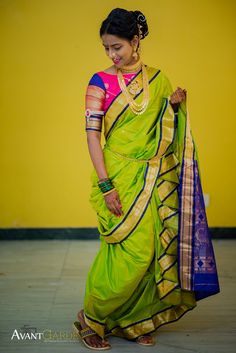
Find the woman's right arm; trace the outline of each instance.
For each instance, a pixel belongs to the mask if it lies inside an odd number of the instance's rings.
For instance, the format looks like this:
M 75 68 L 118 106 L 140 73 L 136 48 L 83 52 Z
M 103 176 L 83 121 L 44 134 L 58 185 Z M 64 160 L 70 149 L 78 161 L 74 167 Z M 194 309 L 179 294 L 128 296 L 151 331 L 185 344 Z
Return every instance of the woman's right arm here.
M 98 74 L 94 74 L 90 80 L 87 88 L 86 95 L 86 124 L 87 140 L 89 152 L 91 159 L 97 174 L 99 180 L 105 178 L 109 178 L 105 165 L 103 152 L 101 144 L 101 140 L 102 122 L 104 110 L 104 106 L 106 90 L 104 83 L 100 76 Z M 123 213 L 121 209 L 121 204 L 119 198 L 118 192 L 114 189 L 113 191 L 106 195 L 104 197 L 108 209 L 118 217 Z
M 101 145 L 101 132 L 99 131 L 87 131 L 87 142 L 90 156 L 94 167 L 98 176 L 99 180 L 105 178 L 109 178 L 107 171 L 105 166 L 104 157 Z M 121 204 L 117 190 L 114 190 L 114 191 L 104 196 L 105 201 L 107 206 L 110 211 L 118 217 L 120 217 L 123 213 Z
M 101 132 L 99 131 L 87 131 L 87 142 L 90 156 L 94 167 L 98 176 L 99 180 L 104 178 L 108 178 L 108 174 L 105 165 L 103 153 L 101 145 Z

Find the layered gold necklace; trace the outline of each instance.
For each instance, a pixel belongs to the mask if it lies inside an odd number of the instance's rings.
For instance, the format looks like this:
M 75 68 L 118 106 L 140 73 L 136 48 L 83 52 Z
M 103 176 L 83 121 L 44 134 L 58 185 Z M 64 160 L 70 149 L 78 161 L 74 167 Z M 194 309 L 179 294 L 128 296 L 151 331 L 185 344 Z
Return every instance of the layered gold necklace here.
M 146 68 L 144 64 L 142 62 L 140 58 L 139 61 L 135 64 L 131 66 L 124 66 L 120 69 L 117 68 L 117 73 L 119 85 L 131 109 L 136 115 L 140 115 L 143 114 L 147 107 L 149 102 L 149 82 Z M 143 85 L 142 87 L 140 85 L 138 80 L 133 80 L 129 85 L 129 87 L 126 86 L 124 78 L 122 73 L 133 72 L 137 70 L 142 68 L 142 79 Z M 133 99 L 133 95 L 134 96 L 140 92 L 143 86 L 143 101 L 139 104 Z

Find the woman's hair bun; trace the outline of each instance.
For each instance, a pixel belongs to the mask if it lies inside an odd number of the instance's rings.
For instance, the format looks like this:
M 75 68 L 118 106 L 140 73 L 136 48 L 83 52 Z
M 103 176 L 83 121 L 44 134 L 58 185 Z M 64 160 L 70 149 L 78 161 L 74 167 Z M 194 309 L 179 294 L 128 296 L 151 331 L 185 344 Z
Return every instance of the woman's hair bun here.
M 104 34 L 109 34 L 116 35 L 122 38 L 125 38 L 129 40 L 133 39 L 134 35 L 138 35 L 140 39 L 145 38 L 148 34 L 148 27 L 146 19 L 142 12 L 138 11 L 131 11 L 124 9 L 120 8 L 116 8 L 111 11 L 107 17 L 102 23 L 100 30 L 100 38 Z
M 144 15 L 141 11 L 135 10 L 137 11 L 130 11 L 135 18 L 136 21 L 139 28 L 140 34 L 140 39 L 144 39 L 149 33 L 148 28 L 146 17 Z

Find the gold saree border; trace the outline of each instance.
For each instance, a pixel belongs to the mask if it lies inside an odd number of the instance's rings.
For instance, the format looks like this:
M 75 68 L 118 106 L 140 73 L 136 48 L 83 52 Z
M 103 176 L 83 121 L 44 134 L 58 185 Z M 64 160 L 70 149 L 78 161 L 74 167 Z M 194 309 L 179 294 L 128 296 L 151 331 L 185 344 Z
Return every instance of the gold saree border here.
M 160 235 L 161 244 L 166 252 L 172 242 L 175 240 L 177 240 L 177 236 L 178 236 L 174 231 L 173 229 L 169 228 L 164 228 L 164 229 Z
M 186 122 L 184 142 L 183 161 L 181 177 L 182 182 L 181 189 L 180 221 L 179 236 L 179 259 L 180 263 L 179 270 L 179 275 L 182 288 L 187 290 L 191 290 L 191 285 L 192 275 L 191 271 L 192 267 L 192 254 L 193 224 L 194 186 L 194 145 L 191 133 L 190 123 L 188 110 L 186 101 L 186 105 L 182 104 L 182 108 L 186 117 Z
M 189 306 L 184 304 L 176 305 L 177 306 L 172 305 L 158 312 L 150 317 L 132 323 L 127 326 L 123 327 L 117 326 L 109 330 L 106 330 L 106 325 L 94 320 L 86 315 L 84 315 L 86 324 L 96 332 L 100 337 L 104 338 L 108 336 L 117 336 L 131 340 L 135 340 L 137 338 L 141 335 L 150 333 L 154 333 L 160 326 L 174 322 L 178 320 L 186 313 L 196 307 L 196 303 L 193 301 Z
M 162 300 L 166 297 L 170 295 L 173 291 L 179 287 L 179 284 L 168 279 L 163 278 L 156 284 L 157 286 L 158 291 L 160 296 L 160 300 Z
M 158 260 L 160 265 L 161 273 L 163 274 L 169 270 L 176 264 L 177 260 L 177 255 L 172 255 L 164 253 Z
M 169 96 L 165 98 L 164 99 L 164 106 L 161 114 L 160 121 L 160 134 L 156 155 L 159 158 L 165 154 L 169 147 L 172 143 L 174 139 L 175 133 L 176 117 L 175 117 L 173 109 L 169 103 L 169 100 L 170 96 Z
M 179 284 L 178 273 L 177 252 L 178 216 L 179 216 L 178 207 L 178 190 L 179 180 L 176 173 L 176 169 L 179 164 L 179 160 L 174 153 L 169 153 L 166 157 L 165 161 L 163 164 L 163 170 L 160 174 L 161 181 L 157 186 L 157 190 L 160 202 L 158 209 L 159 217 L 163 227 L 159 235 L 162 247 L 162 253 L 157 260 L 160 267 L 160 277 L 155 279 L 160 299 L 167 304 L 177 300 L 179 296 Z M 170 179 L 170 175 L 174 177 Z

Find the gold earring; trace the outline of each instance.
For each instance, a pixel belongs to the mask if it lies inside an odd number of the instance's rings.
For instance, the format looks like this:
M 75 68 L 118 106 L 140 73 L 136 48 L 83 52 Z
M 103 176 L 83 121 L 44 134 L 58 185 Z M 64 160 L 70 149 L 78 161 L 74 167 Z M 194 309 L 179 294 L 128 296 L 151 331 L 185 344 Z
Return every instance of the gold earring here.
M 133 52 L 132 56 L 136 61 L 138 58 L 138 53 L 136 52 L 136 48 Z
M 137 52 L 140 57 L 141 54 L 141 48 L 140 43 L 137 51 Z

